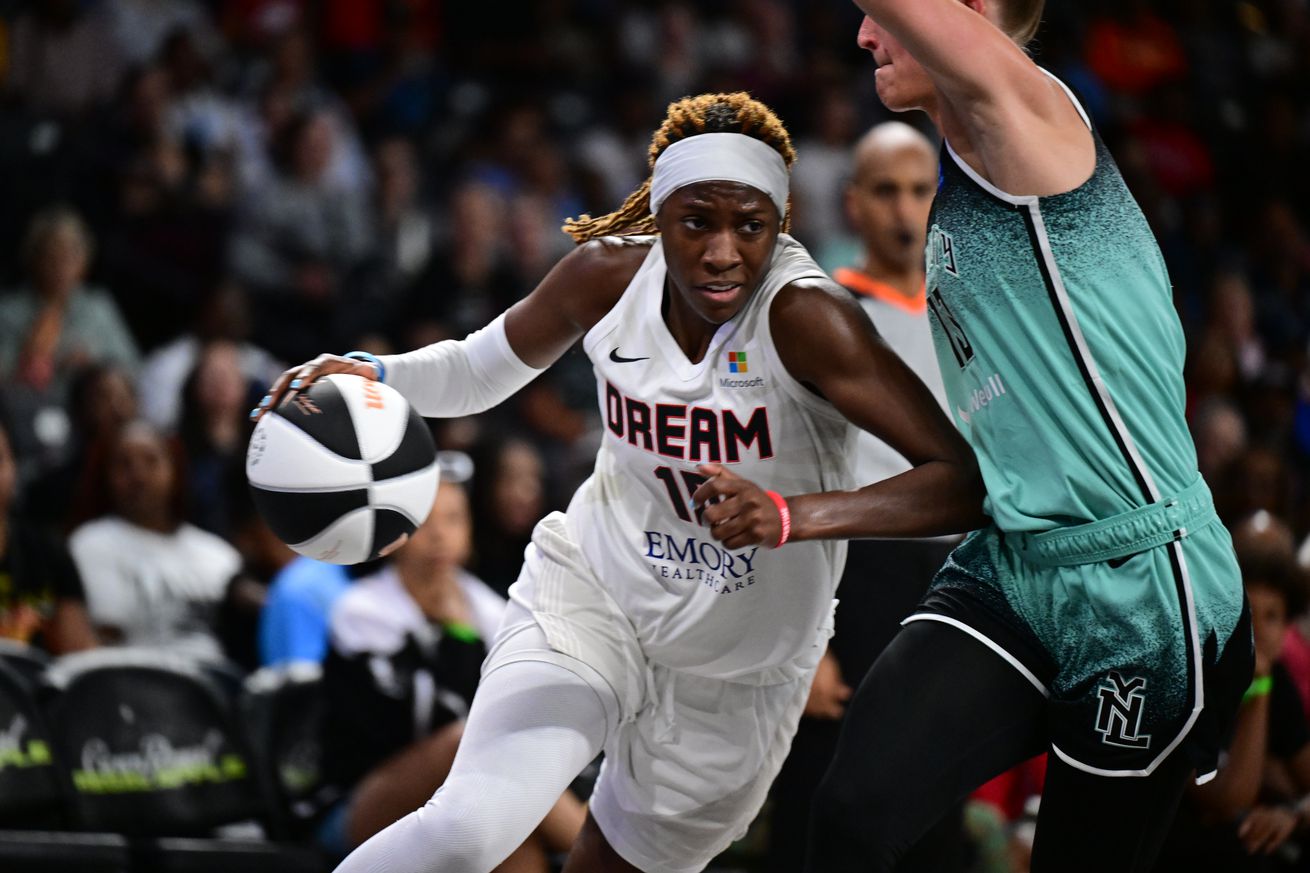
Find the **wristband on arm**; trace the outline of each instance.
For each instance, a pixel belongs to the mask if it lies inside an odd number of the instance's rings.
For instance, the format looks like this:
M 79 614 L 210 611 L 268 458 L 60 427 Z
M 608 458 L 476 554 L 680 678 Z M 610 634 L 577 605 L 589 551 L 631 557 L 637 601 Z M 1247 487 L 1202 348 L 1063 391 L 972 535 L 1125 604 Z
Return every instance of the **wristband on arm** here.
M 778 509 L 781 525 L 781 533 L 779 539 L 773 548 L 779 548 L 789 540 L 791 531 L 791 517 L 790 510 L 784 498 L 775 491 L 764 491 Z
M 376 356 L 368 352 L 359 350 L 346 353 L 344 357 L 373 364 L 376 368 L 377 372 L 376 380 L 380 383 L 385 383 L 386 368 L 382 361 Z
M 468 644 L 476 643 L 481 641 L 481 636 L 476 628 L 468 624 L 461 622 L 447 622 L 442 624 L 442 629 L 446 634 L 459 641 Z
M 1266 696 L 1270 694 L 1273 686 L 1273 681 L 1272 676 L 1262 676 L 1254 679 L 1243 695 L 1242 700 L 1243 703 L 1258 697 Z

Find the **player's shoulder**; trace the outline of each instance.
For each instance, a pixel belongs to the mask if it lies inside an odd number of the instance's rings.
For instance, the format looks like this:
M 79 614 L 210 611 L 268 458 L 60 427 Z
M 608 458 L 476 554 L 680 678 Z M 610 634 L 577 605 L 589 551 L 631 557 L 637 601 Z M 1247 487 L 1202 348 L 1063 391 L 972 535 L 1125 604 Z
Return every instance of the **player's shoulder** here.
M 770 268 L 771 272 L 782 272 L 787 279 L 776 293 L 770 305 L 775 312 L 780 306 L 787 308 L 809 305 L 827 306 L 844 296 L 849 296 L 845 290 L 823 270 L 805 246 L 788 233 L 781 233 L 779 237 L 772 264 Z
M 649 255 L 656 238 L 648 236 L 606 236 L 582 243 L 562 259 L 543 284 L 549 293 L 561 301 L 575 322 L 588 329 L 602 319 L 619 301 Z
M 625 288 L 648 256 L 656 238 L 648 235 L 636 236 L 606 236 L 590 240 L 577 246 L 561 263 L 568 266 L 571 273 L 576 273 L 578 277 L 606 285 L 617 284 Z
M 814 368 L 839 357 L 854 358 L 868 351 L 870 338 L 876 334 L 868 315 L 849 291 L 825 274 L 797 278 L 779 290 L 773 299 L 769 315 L 770 330 L 775 345 L 784 363 L 793 374 L 810 372 Z
M 825 273 L 795 279 L 780 288 L 771 303 L 770 318 L 775 324 L 777 319 L 794 317 L 800 321 L 806 321 L 805 314 L 809 312 L 811 319 L 818 315 L 852 315 L 862 311 L 858 303 L 850 292 Z

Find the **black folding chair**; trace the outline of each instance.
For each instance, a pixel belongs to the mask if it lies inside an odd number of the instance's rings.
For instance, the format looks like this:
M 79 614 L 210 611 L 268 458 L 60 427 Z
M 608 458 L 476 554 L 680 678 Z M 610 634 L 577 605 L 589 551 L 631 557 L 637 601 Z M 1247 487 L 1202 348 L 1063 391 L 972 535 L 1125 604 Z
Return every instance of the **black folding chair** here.
M 254 761 L 230 699 L 198 661 L 166 651 L 143 649 L 102 649 L 64 657 L 50 667 L 46 674 L 56 693 L 48 708 L 57 759 L 68 762 L 73 821 L 83 829 L 120 832 L 132 840 L 136 872 L 147 873 L 205 873 L 229 870 L 314 873 L 325 868 L 320 856 L 311 850 L 276 844 L 261 838 L 236 839 L 217 836 L 225 829 L 242 824 L 259 835 L 270 817 L 254 771 Z
M 41 682 L 45 670 L 52 660 L 49 654 L 37 648 L 12 640 L 0 639 L 0 660 L 16 670 L 35 686 Z
M 340 796 L 339 792 L 324 783 L 322 725 L 325 714 L 320 664 L 309 662 L 299 662 L 263 668 L 247 677 L 242 703 L 243 720 L 255 758 L 257 773 L 271 804 L 277 836 L 298 839 L 307 837 L 318 824 L 322 816 Z
M 71 833 L 55 830 L 66 824 L 68 794 L 63 772 L 57 764 L 53 740 L 36 697 L 34 685 L 22 672 L 13 665 L 7 657 L 0 657 L 0 870 L 15 873 L 52 873 L 75 870 L 90 873 L 127 873 L 130 866 L 129 844 L 121 835 Z

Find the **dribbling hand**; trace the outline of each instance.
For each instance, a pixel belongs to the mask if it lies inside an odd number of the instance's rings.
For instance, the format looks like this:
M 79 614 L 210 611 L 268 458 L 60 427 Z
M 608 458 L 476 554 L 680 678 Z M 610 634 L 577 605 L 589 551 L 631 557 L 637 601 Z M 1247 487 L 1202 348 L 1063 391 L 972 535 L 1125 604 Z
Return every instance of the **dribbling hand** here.
M 717 464 L 699 465 L 700 473 L 709 478 L 696 489 L 692 497 L 694 508 L 701 510 L 704 524 L 708 526 L 712 536 L 730 550 L 757 545 L 773 546 L 781 539 L 782 525 L 778 507 L 758 485 L 737 475 L 724 466 Z
M 320 377 L 341 373 L 360 376 L 375 382 L 379 376 L 377 366 L 370 362 L 328 354 L 323 354 L 309 362 L 289 368 L 280 375 L 255 409 L 250 414 L 251 420 L 256 421 L 267 411 L 295 398 L 297 394 L 305 390 Z

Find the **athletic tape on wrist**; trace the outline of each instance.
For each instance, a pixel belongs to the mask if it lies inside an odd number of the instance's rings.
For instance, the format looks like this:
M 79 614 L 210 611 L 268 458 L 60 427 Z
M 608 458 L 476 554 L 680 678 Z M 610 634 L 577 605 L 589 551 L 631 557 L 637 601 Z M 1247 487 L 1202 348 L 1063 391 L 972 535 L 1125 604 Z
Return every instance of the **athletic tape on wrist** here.
M 791 531 L 791 516 L 789 507 L 784 498 L 775 491 L 765 491 L 767 495 L 775 505 L 779 513 L 781 525 L 781 533 L 778 542 L 772 547 L 779 548 L 789 540 Z

